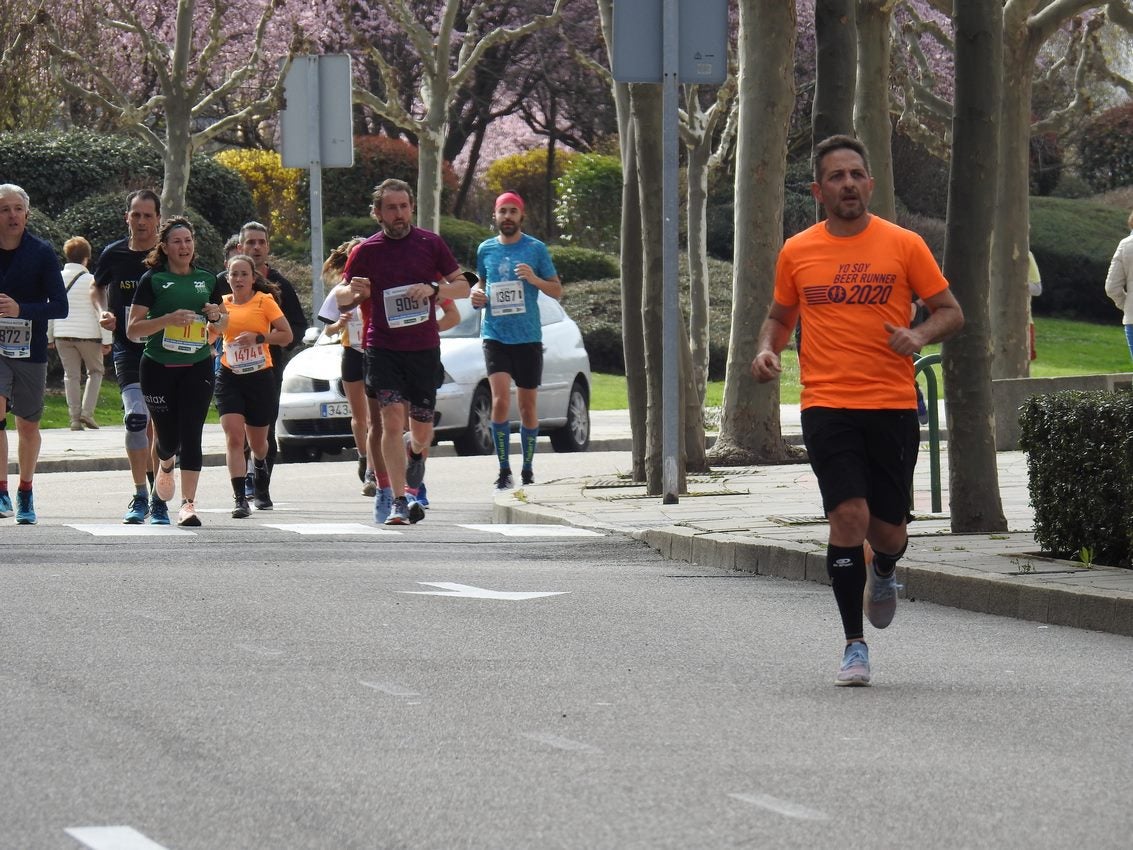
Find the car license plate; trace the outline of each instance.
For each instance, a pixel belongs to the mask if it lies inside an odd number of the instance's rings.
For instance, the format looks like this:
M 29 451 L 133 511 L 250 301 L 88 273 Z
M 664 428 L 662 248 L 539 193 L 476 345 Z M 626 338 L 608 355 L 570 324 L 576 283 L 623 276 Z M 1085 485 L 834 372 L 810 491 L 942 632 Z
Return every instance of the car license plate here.
M 349 417 L 350 413 L 349 404 L 346 402 L 321 403 L 321 417 L 326 418 Z

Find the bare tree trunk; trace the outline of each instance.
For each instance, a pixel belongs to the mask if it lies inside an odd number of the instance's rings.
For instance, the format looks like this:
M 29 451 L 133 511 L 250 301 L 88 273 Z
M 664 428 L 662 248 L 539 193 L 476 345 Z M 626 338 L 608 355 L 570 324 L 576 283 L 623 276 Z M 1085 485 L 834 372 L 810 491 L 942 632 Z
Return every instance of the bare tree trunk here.
M 892 0 L 858 0 L 857 11 L 858 60 L 855 111 L 855 124 L 858 136 L 870 152 L 870 171 L 876 183 L 870 204 L 870 211 L 890 221 L 896 220 L 896 209 L 891 148 L 892 125 L 889 106 L 890 60 Z
M 739 116 L 735 188 L 735 244 L 731 330 L 720 434 L 709 458 L 725 464 L 779 463 L 794 459 L 798 454 L 784 443 L 781 430 L 778 383 L 757 384 L 750 374 L 759 329 L 772 300 L 775 262 L 781 246 L 787 132 L 794 101 L 793 58 L 797 27 L 794 4 L 785 0 L 739 0 Z
M 473 143 L 468 156 L 467 166 L 461 180 L 457 195 L 453 207 L 453 215 L 457 217 L 461 216 L 469 192 L 475 180 L 480 154 L 484 139 L 484 128 L 480 127 L 473 136 Z
M 706 209 L 708 190 L 708 162 L 711 151 L 711 137 L 696 145 L 686 145 L 687 157 L 687 259 L 689 271 L 690 318 L 688 334 L 691 345 L 691 376 L 696 398 L 701 406 L 704 402 L 709 368 L 709 318 L 710 302 L 708 282 Z
M 998 198 L 992 245 L 991 270 L 991 300 L 992 378 L 1015 378 L 1029 376 L 1027 312 L 1029 293 L 1026 283 L 1029 243 L 1029 145 L 1031 122 L 1032 79 L 1037 49 L 1029 37 L 1027 17 L 1033 9 L 1034 3 L 1009 3 L 1005 6 L 1002 32 L 1003 80 L 1002 125 L 998 148 Z
M 645 469 L 646 490 L 649 495 L 659 495 L 663 492 L 662 397 L 662 367 L 665 342 L 663 335 L 663 226 L 661 204 L 657 202 L 658 189 L 663 183 L 662 126 L 662 100 L 660 87 L 649 84 L 636 84 L 630 86 L 632 115 L 634 123 L 641 218 L 641 241 L 643 253 L 642 318 L 644 337 L 644 363 L 647 392 L 646 420 Z M 668 344 L 679 344 L 677 340 L 670 340 Z
M 999 494 L 989 357 L 989 285 L 990 233 L 999 208 L 987 198 L 988 187 L 995 187 L 1002 77 L 1001 6 L 984 0 L 955 0 L 956 85 L 944 271 L 965 311 L 966 323 L 962 332 L 944 344 L 942 364 L 947 393 L 951 529 L 954 533 L 1000 531 L 1007 527 Z
M 638 181 L 635 126 L 632 119 L 629 86 L 624 83 L 613 83 L 613 92 L 617 118 L 622 169 L 622 197 L 620 241 L 623 353 L 627 382 L 627 395 L 632 438 L 632 479 L 642 483 L 645 479 L 645 463 L 647 390 L 645 384 L 645 356 L 642 317 L 643 256 L 642 249 L 640 199 Z M 612 42 L 612 0 L 597 0 L 603 34 L 608 49 Z
M 550 101 L 550 113 L 547 118 L 548 130 L 546 165 L 546 182 L 544 216 L 546 224 L 543 239 L 547 242 L 553 241 L 556 230 L 554 215 L 555 197 L 555 159 L 556 155 L 555 110 L 557 99 L 552 97 Z
M 628 85 L 618 84 L 623 93 L 626 124 L 621 134 L 623 149 L 623 176 L 620 255 L 621 263 L 622 324 L 623 352 L 627 382 L 627 396 L 632 438 L 632 476 L 634 481 L 645 482 L 645 465 L 648 392 L 645 369 L 645 345 L 642 306 L 643 300 L 644 264 L 639 179 L 637 164 L 635 126 L 630 116 Z
M 679 486 L 679 492 L 686 492 L 686 475 L 690 472 L 709 472 L 709 466 L 706 451 L 704 406 L 698 395 L 694 379 L 694 363 L 686 326 L 682 323 L 680 327 L 680 403 L 682 432 L 681 443 L 683 462 L 680 466 L 682 470 Z
M 440 220 L 441 159 L 444 137 L 444 124 L 438 128 L 433 128 L 425 130 L 419 134 L 416 221 L 421 227 L 435 232 L 439 232 Z
M 164 145 L 159 148 L 163 158 L 164 176 L 161 195 L 163 217 L 184 214 L 187 187 L 190 175 L 192 152 L 192 141 L 190 111 L 190 105 L 182 99 L 170 98 L 166 106 L 167 124 Z
M 815 94 L 812 106 L 812 147 L 819 141 L 835 134 L 852 134 L 854 128 L 853 113 L 857 67 L 857 41 L 854 0 L 816 0 L 814 15 L 816 37 L 816 73 Z

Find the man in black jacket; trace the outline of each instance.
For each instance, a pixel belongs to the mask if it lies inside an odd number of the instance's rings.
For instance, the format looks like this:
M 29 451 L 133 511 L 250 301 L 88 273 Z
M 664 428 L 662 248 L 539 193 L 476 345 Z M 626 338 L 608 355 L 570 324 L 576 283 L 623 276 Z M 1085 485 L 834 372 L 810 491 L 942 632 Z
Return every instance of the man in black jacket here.
M 70 308 L 56 255 L 51 245 L 26 231 L 30 206 L 28 194 L 15 184 L 2 184 L 0 188 L 0 517 L 12 517 L 13 507 L 8 490 L 7 473 L 9 461 L 6 421 L 9 410 L 15 415 L 18 438 L 19 487 L 17 492 L 16 523 L 31 526 L 37 522 L 33 499 L 32 484 L 41 444 L 40 426 L 46 385 L 48 320 L 66 317 Z

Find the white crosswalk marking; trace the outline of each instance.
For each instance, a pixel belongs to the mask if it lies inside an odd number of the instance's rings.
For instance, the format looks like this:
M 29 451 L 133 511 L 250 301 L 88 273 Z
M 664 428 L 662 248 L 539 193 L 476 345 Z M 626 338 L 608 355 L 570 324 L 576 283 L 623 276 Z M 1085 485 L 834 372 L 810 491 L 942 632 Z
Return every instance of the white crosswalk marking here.
M 322 535 L 326 536 L 347 535 L 398 535 L 402 532 L 375 526 L 358 523 L 295 523 L 291 524 L 266 524 L 262 527 L 272 528 L 304 535 Z
M 570 526 L 547 524 L 541 525 L 527 524 L 464 524 L 459 527 L 471 530 L 497 534 L 510 537 L 603 537 L 601 533 L 590 530 Z
M 91 850 L 166 850 L 163 846 L 152 841 L 129 826 L 103 826 L 101 827 L 87 827 L 67 828 L 64 832 Z
M 120 524 L 69 524 L 70 527 L 82 532 L 101 537 L 179 536 L 193 536 L 193 532 L 173 526 L 159 526 L 144 524 L 130 525 L 118 523 Z

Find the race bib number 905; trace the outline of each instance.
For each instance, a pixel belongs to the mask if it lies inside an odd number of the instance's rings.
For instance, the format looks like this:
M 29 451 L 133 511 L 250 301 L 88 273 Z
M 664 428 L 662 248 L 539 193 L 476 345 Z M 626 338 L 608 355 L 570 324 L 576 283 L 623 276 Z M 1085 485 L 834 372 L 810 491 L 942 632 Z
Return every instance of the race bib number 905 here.
M 383 294 L 383 299 L 386 316 L 389 327 L 394 328 L 411 326 L 427 321 L 430 313 L 430 303 L 428 298 L 420 301 L 407 294 L 412 284 L 385 290 Z

